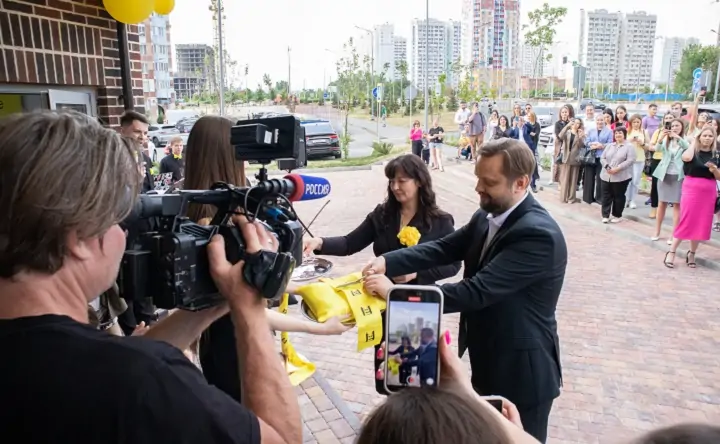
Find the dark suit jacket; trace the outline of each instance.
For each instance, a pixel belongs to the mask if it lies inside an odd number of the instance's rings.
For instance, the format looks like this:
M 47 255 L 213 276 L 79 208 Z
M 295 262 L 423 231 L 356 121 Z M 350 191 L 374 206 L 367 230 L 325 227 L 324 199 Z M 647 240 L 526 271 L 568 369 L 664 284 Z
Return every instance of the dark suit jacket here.
M 383 205 L 378 205 L 357 228 L 345 236 L 329 237 L 323 238 L 323 245 L 321 250 L 314 252 L 321 255 L 344 256 L 352 255 L 372 244 L 375 257 L 391 251 L 405 249 L 397 237 L 400 229 L 400 218 L 398 214 L 385 218 L 383 214 Z M 421 235 L 419 242 L 421 244 L 442 238 L 454 231 L 454 218 L 450 215 L 445 213 L 428 224 L 424 223 L 417 214 L 408 225 L 417 228 Z M 433 285 L 436 281 L 448 278 L 457 274 L 460 269 L 460 258 L 442 265 L 430 267 L 424 267 L 423 271 L 413 270 L 401 274 L 417 273 L 417 279 L 409 283 L 416 285 Z M 389 278 L 402 275 L 394 275 L 388 274 Z
M 559 345 L 555 312 L 567 265 L 567 247 L 561 230 L 549 213 L 530 194 L 507 218 L 490 243 L 482 259 L 481 254 L 488 229 L 487 212 L 478 210 L 468 224 L 442 239 L 384 255 L 388 275 L 399 275 L 464 259 L 464 280 L 442 285 L 445 301 L 445 312 L 461 312 L 459 345 L 461 356 L 469 348 L 473 386 L 482 395 L 501 395 L 518 404 L 531 405 L 551 400 L 559 395 L 562 382 Z

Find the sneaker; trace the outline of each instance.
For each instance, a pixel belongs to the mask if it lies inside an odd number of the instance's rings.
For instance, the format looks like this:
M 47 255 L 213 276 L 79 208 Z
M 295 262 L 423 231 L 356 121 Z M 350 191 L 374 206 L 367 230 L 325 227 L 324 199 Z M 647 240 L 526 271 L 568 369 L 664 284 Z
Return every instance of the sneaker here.
M 636 209 L 637 207 L 636 203 L 633 200 L 631 203 L 630 201 L 629 208 L 632 209 Z
M 602 218 L 602 223 L 607 224 L 610 220 L 609 218 Z
M 551 180 L 549 181 L 548 181 L 546 185 L 548 186 L 552 186 L 556 183 L 555 182 Z
M 610 222 L 613 223 L 618 223 L 622 221 L 622 218 L 616 218 L 614 217 L 610 219 Z

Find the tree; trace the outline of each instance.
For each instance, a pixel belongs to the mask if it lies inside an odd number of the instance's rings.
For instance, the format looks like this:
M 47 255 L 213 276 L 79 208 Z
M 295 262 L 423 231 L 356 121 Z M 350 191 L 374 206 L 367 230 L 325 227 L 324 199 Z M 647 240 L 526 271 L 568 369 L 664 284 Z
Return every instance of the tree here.
M 265 94 L 261 84 L 258 84 L 257 89 L 255 93 L 255 100 L 259 102 L 262 102 L 264 99 L 265 101 Z
M 528 16 L 530 23 L 522 26 L 525 33 L 525 44 L 536 50 L 535 61 L 533 68 L 534 76 L 537 80 L 539 68 L 545 60 L 550 61 L 553 55 L 548 52 L 551 46 L 555 42 L 556 28 L 567 14 L 567 8 L 563 7 L 551 7 L 548 3 L 544 3 L 542 7 L 529 12 Z
M 361 74 L 360 69 L 360 57 L 351 37 L 343 46 L 343 50 L 346 55 L 338 60 L 336 65 L 337 71 L 337 77 L 336 84 L 338 88 L 342 92 L 345 103 L 343 107 L 344 114 L 343 131 L 341 142 L 344 158 L 348 158 L 349 154 L 349 146 L 350 138 L 348 130 L 348 118 L 351 109 L 360 94 Z
M 675 92 L 691 93 L 693 80 L 692 75 L 693 70 L 699 67 L 705 70 L 716 71 L 718 66 L 718 57 L 720 57 L 720 48 L 709 45 L 698 45 L 694 44 L 688 46 L 683 52 L 681 60 L 680 67 L 676 73 L 673 88 Z M 714 90 L 714 81 L 708 84 L 708 97 Z
M 266 87 L 268 91 L 268 93 L 271 93 L 272 91 L 272 81 L 269 75 L 270 74 L 265 73 L 267 74 L 263 74 L 262 82 Z

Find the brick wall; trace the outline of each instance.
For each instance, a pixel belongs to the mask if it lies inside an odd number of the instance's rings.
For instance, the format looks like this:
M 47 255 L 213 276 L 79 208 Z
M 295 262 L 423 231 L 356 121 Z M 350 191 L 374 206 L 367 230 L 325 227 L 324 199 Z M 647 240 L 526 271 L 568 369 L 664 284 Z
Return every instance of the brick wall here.
M 99 117 L 108 125 L 114 127 L 119 126 L 119 116 L 125 111 L 119 98 L 122 94 L 121 75 L 116 24 L 102 7 L 102 0 L 0 0 L 0 83 L 59 85 L 96 87 Z M 137 26 L 131 25 L 127 27 L 133 84 L 134 105 L 137 111 L 144 112 L 141 63 Z

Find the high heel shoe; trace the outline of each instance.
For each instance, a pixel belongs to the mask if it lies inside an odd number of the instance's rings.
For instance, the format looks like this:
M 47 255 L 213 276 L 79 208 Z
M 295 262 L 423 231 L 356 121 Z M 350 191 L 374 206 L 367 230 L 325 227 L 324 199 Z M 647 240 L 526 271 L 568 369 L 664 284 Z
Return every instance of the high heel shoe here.
M 668 268 L 674 268 L 674 261 L 676 252 L 672 251 L 668 251 L 666 254 L 664 261 L 664 265 Z M 672 261 L 669 261 L 668 258 L 671 253 L 673 256 Z
M 695 256 L 695 252 L 689 250 L 686 256 L 686 265 L 691 268 L 696 268 Z M 692 253 L 693 259 L 691 263 L 690 259 L 690 256 Z

